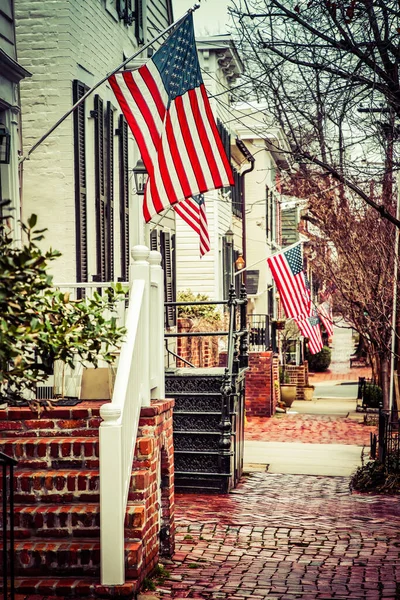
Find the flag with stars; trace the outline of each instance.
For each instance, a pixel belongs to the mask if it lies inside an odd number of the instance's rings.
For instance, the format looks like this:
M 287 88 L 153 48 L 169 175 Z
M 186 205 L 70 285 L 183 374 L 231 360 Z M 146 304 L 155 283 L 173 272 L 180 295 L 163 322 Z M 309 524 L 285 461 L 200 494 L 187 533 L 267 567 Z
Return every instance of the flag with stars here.
M 135 71 L 124 71 L 111 76 L 108 80 L 140 150 L 143 162 L 149 175 L 145 190 L 143 212 L 146 223 L 169 206 L 209 190 L 225 187 L 234 183 L 231 168 L 219 135 L 201 75 L 194 36 L 193 17 L 190 12 L 147 63 Z
M 312 316 L 299 316 L 295 318 L 295 320 L 301 332 L 304 337 L 308 338 L 308 346 L 310 354 L 315 354 L 321 351 L 323 347 L 322 337 L 321 335 L 320 322 L 318 317 L 316 314 Z
M 270 268 L 280 296 L 287 318 L 296 318 L 300 316 L 308 317 L 311 313 L 311 304 L 310 293 L 307 284 L 303 266 L 302 245 L 300 241 L 294 246 L 288 248 L 268 258 L 267 262 Z
M 184 200 L 178 203 L 173 205 L 175 212 L 180 215 L 183 220 L 199 235 L 200 258 L 210 250 L 210 240 L 208 230 L 208 225 L 205 208 L 204 194 L 201 194 Z

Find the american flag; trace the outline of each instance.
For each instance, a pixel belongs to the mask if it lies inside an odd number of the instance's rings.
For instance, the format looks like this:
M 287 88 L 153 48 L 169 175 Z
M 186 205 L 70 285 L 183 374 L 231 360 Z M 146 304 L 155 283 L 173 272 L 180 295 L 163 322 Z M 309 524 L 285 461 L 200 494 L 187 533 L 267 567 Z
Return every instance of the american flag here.
M 287 318 L 296 318 L 299 316 L 309 316 L 311 313 L 311 303 L 309 289 L 308 291 L 303 265 L 302 248 L 301 241 L 299 243 L 268 258 L 267 262 L 270 268 L 278 290 Z
M 234 184 L 232 171 L 219 135 L 201 75 L 194 36 L 193 17 L 190 12 L 182 21 L 175 30 L 147 63 L 135 71 L 126 71 L 110 76 L 109 81 L 118 102 L 139 147 L 144 164 L 149 175 L 144 196 L 143 211 L 146 222 L 169 206 L 204 192 Z M 181 210 L 186 213 L 187 202 Z
M 173 206 L 176 213 L 180 215 L 183 220 L 199 235 L 200 258 L 210 250 L 210 240 L 208 230 L 208 226 L 205 208 L 205 203 L 203 194 L 201 194 L 184 200 Z
M 321 332 L 320 328 L 319 319 L 317 315 L 309 317 L 305 316 L 298 316 L 295 320 L 303 336 L 309 339 L 308 346 L 311 354 L 315 354 L 322 350 L 323 346 Z
M 320 318 L 324 326 L 329 337 L 333 336 L 333 325 L 332 308 L 329 302 L 325 301 L 317 307 L 317 311 Z

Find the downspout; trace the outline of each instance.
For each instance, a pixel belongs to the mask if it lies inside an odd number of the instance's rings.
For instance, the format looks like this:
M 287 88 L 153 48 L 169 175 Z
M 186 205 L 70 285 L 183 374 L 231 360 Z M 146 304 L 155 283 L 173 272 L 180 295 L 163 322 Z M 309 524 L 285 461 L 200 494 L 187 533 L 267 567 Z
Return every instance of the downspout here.
M 245 189 L 244 176 L 254 170 L 255 162 L 255 158 L 249 151 L 243 141 L 239 139 L 236 139 L 236 145 L 240 151 L 246 159 L 251 165 L 240 174 L 243 178 L 242 197 L 242 243 L 243 259 L 247 265 L 246 249 L 247 245 L 246 240 L 246 202 Z M 243 281 L 246 285 L 246 275 L 247 271 L 245 270 L 243 273 Z

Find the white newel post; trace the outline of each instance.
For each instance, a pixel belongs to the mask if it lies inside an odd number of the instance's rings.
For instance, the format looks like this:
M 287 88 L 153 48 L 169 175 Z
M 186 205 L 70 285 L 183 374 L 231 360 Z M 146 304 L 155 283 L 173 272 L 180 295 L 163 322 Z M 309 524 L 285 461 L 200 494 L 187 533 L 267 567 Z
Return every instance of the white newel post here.
M 150 268 L 148 260 L 149 254 L 149 250 L 146 246 L 138 245 L 132 249 L 131 253 L 132 261 L 130 267 L 130 288 L 135 287 L 135 280 L 143 280 L 145 285 L 142 312 L 141 325 L 141 331 L 139 343 L 142 350 L 142 371 L 141 375 L 142 381 L 146 382 L 141 389 L 142 406 L 150 406 L 150 371 L 151 349 L 150 326 Z
M 150 338 L 152 346 L 151 381 L 151 397 L 154 399 L 163 399 L 165 395 L 164 347 L 164 286 L 163 271 L 161 267 L 161 253 L 157 251 L 150 251 L 149 257 L 151 285 L 150 292 L 151 296 L 150 303 Z
M 100 453 L 100 501 L 102 513 L 108 517 L 100 522 L 101 558 L 101 580 L 103 584 L 118 585 L 125 583 L 124 545 L 124 530 L 125 508 L 123 501 L 122 446 L 121 408 L 110 404 L 105 404 L 100 408 L 100 413 L 103 420 L 99 429 L 100 443 L 100 448 L 107 448 L 108 452 Z M 109 490 L 119 490 L 120 492 L 115 495 Z

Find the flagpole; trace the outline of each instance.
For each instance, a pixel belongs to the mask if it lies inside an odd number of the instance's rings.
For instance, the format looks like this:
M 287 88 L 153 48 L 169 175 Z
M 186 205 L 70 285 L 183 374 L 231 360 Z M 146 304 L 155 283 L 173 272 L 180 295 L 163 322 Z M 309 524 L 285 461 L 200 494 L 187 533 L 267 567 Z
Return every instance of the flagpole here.
M 170 25 L 161 32 L 150 41 L 145 44 L 136 52 L 131 56 L 123 61 L 119 66 L 105 76 L 82 96 L 58 121 L 34 144 L 26 154 L 19 159 L 19 164 L 22 164 L 25 160 L 29 159 L 31 154 L 43 143 L 60 124 L 84 102 L 89 95 L 90 95 L 107 80 L 111 76 L 123 68 L 123 67 L 134 59 L 161 37 L 167 33 L 185 19 L 187 15 L 193 12 L 199 8 L 200 4 L 196 3 L 193 7 L 188 9 L 185 14 Z

